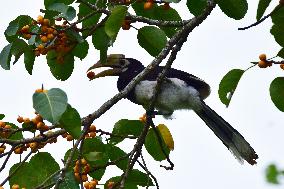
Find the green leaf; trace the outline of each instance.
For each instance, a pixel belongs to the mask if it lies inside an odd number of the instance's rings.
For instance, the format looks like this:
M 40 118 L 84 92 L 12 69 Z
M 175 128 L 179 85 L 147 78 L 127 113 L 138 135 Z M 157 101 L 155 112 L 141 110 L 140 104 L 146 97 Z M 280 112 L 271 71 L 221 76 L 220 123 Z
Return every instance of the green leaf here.
M 270 165 L 266 168 L 266 178 L 267 182 L 274 184 L 279 184 L 278 178 L 279 174 L 279 172 L 276 166 L 277 165 L 272 164 Z
M 282 57 L 280 58 L 284 58 L 284 48 L 283 48 L 278 52 L 277 56 Z
M 63 3 L 53 3 L 55 4 L 50 4 L 47 8 L 47 10 L 55 11 L 60 13 L 62 14 L 58 17 L 62 17 L 68 20 L 68 21 L 72 21 L 76 16 L 76 10 L 71 6 L 69 6 Z
M 145 147 L 148 153 L 157 161 L 161 161 L 165 159 L 166 159 L 166 157 L 163 152 L 161 148 L 163 148 L 167 155 L 171 152 L 170 151 L 168 147 L 166 145 L 158 129 L 157 130 L 160 136 L 162 142 L 162 146 L 161 147 L 157 136 L 152 128 L 151 128 L 148 132 L 146 137 L 145 140 Z
M 127 12 L 127 8 L 126 6 L 118 5 L 120 6 L 116 6 L 111 12 L 111 15 L 110 15 L 105 23 L 105 31 L 108 36 L 114 41 L 120 29 Z
M 85 40 L 82 42 L 77 44 L 73 50 L 72 49 L 72 54 L 77 57 L 81 59 L 81 60 L 85 58 L 86 57 L 88 53 L 89 45 L 87 41 Z
M 155 2 L 153 6 L 151 9 L 147 10 L 144 9 L 144 4 L 145 3 L 141 2 L 136 1 L 136 2 L 132 4 L 132 8 L 133 8 L 136 14 L 136 15 L 141 16 L 148 18 L 154 19 L 154 13 L 156 9 L 158 7 Z
M 284 34 L 283 36 L 284 30 L 284 24 L 282 25 L 276 25 L 274 24 L 271 29 L 270 32 L 274 37 L 276 42 L 281 46 L 284 47 Z
M 53 88 L 45 92 L 37 93 L 37 92 L 33 94 L 33 106 L 36 111 L 37 112 L 45 119 L 54 124 L 58 122 L 60 119 L 62 115 L 66 110 L 67 106 L 67 96 L 65 92 L 58 88 Z
M 219 97 L 222 103 L 228 106 L 235 91 L 239 81 L 241 78 L 244 72 L 244 70 L 238 69 L 234 69 L 230 71 L 224 76 L 219 85 L 219 89 L 218 91 Z
M 29 74 L 32 75 L 32 72 L 35 59 L 35 55 L 33 49 L 32 50 L 31 46 L 27 46 L 27 48 L 25 50 L 24 55 L 24 59 L 25 67 Z
M 104 27 L 100 27 L 96 29 L 92 36 L 92 42 L 95 48 L 99 50 L 103 50 L 107 49 L 110 46 L 111 42 L 110 44 L 110 39 L 106 33 Z
M 12 54 L 11 56 L 11 50 L 12 44 L 9 44 L 5 46 L 2 50 L 0 54 L 0 64 L 3 69 L 8 70 L 10 69 L 10 63 Z
M 111 182 L 117 183 L 121 180 L 121 176 L 115 176 L 117 177 L 113 177 L 109 179 L 105 182 L 104 189 L 109 189 L 108 185 L 110 181 Z M 124 186 L 124 189 L 138 189 L 138 186 L 133 183 L 127 181 L 127 178 Z
M 18 39 L 14 40 L 11 50 L 11 54 L 15 56 L 15 59 L 13 63 L 14 64 L 18 61 L 21 55 L 25 52 L 26 48 L 28 48 L 28 44 L 23 40 L 21 39 Z
M 154 13 L 154 17 L 156 20 L 171 21 L 180 21 L 182 20 L 178 13 L 175 9 L 171 8 L 170 8 L 166 10 L 162 7 L 164 6 L 159 6 L 155 9 Z M 181 27 L 166 27 L 160 26 L 160 27 L 165 33 L 169 38 L 173 36 Z
M 278 77 L 274 79 L 270 85 L 270 95 L 271 99 L 276 107 L 281 111 L 284 112 L 284 81 L 284 77 Z
M 87 154 L 91 152 L 104 152 L 106 151 L 106 147 L 104 143 L 97 137 L 93 138 L 89 138 L 85 139 L 83 147 L 83 154 Z
M 112 136 L 109 141 L 113 144 L 116 144 L 124 140 L 124 136 L 126 137 L 130 135 L 131 136 L 133 136 L 138 137 L 141 133 L 143 129 L 144 126 L 142 122 L 138 120 L 132 120 L 122 119 L 115 123 L 112 133 L 113 135 L 117 135 L 117 138 L 116 136 Z
M 205 0 L 187 0 L 187 6 L 190 12 L 191 13 L 195 16 L 201 15 L 204 10 L 205 9 L 207 5 L 207 1 Z
M 138 34 L 137 36 L 139 45 L 143 48 L 151 55 L 154 57 L 158 55 L 165 46 L 167 42 L 167 38 L 166 35 L 163 30 L 153 26 L 145 26 L 138 30 Z
M 101 16 L 101 13 L 96 13 L 86 19 L 82 21 L 82 28 L 91 28 L 96 25 L 99 20 Z M 87 16 L 88 15 L 92 12 L 94 12 L 95 11 L 83 3 L 80 3 L 79 8 L 78 18 L 80 19 Z M 104 2 L 104 0 L 98 0 L 98 3 L 97 0 L 88 0 L 89 3 L 96 4 L 98 8 L 103 8 L 107 5 Z M 90 34 L 90 30 L 85 30 L 87 31 L 82 31 L 83 36 Z
M 278 10 L 274 12 L 271 16 L 272 20 L 273 23 L 277 25 L 284 25 L 283 18 L 284 20 L 284 7 L 282 6 L 279 8 L 278 6 L 281 6 L 279 5 L 275 7 L 274 11 L 275 9 L 279 9 Z
M 79 114 L 76 109 L 73 108 L 69 105 L 68 105 L 66 110 L 62 115 L 60 120 L 59 121 L 60 125 L 71 135 L 73 136 L 73 138 L 77 139 L 80 137 L 81 133 L 81 119 Z
M 72 41 L 77 41 L 75 42 L 81 43 L 85 41 L 81 35 L 80 35 L 78 31 L 77 32 L 74 28 L 70 28 L 66 30 L 65 31 L 66 35 L 67 33 L 68 39 L 72 39 Z
M 74 57 L 71 53 L 63 54 L 57 53 L 56 51 L 52 50 L 47 53 L 47 63 L 53 76 L 58 80 L 62 80 L 63 81 L 68 79 L 71 75 L 73 71 L 74 67 Z
M 218 0 L 217 3 L 220 8 L 227 16 L 236 20 L 238 20 L 242 19 L 245 15 L 247 11 L 248 7 L 248 5 L 247 0 Z
M 74 176 L 74 172 L 73 171 L 69 171 L 67 172 L 66 172 L 63 182 L 60 183 L 60 187 L 58 188 L 63 189 L 80 189 L 79 185 L 77 181 Z
M 46 8 L 55 3 L 63 3 L 67 5 L 71 4 L 76 0 L 44 0 L 44 5 Z
M 134 169 L 130 171 L 128 177 L 127 182 L 129 183 L 133 183 L 133 184 L 146 187 L 147 186 L 153 186 L 153 183 L 150 177 L 146 174 L 136 169 Z
M 269 5 L 271 1 L 272 0 L 259 0 L 259 2 L 257 12 L 256 19 L 259 20 L 260 20 L 262 16 L 263 16 L 265 11 Z
M 8 42 L 13 42 L 16 38 L 17 40 L 18 32 L 23 26 L 31 24 L 32 20 L 33 20 L 30 16 L 26 15 L 20 15 L 14 20 L 9 23 L 9 25 L 5 31 L 5 36 Z
M 118 147 L 114 146 L 110 144 L 109 143 L 107 147 L 108 151 L 108 156 L 111 161 L 116 161 L 116 164 L 115 165 L 122 170 L 126 170 L 128 164 L 128 160 L 129 158 L 125 155 L 127 155 L 123 150 Z M 119 159 L 120 161 L 117 161 L 117 160 Z
M 45 152 L 39 152 L 30 159 L 29 163 L 23 163 L 23 164 L 17 171 L 9 180 L 10 187 L 14 184 L 18 184 L 22 189 L 22 187 L 29 188 L 34 188 L 43 182 L 50 176 L 60 169 L 59 165 L 58 164 L 49 153 Z M 19 163 L 12 166 L 9 172 L 10 174 L 22 163 Z M 46 182 L 46 185 L 51 184 L 53 180 L 49 180 L 51 181 Z
M 4 114 L 0 114 L 0 120 L 1 120 L 6 117 L 5 116 Z
M 17 132 L 15 133 L 11 135 L 10 134 L 8 138 L 11 140 L 18 140 L 23 139 L 23 137 L 22 132 Z M 12 129 L 19 129 L 19 127 L 14 124 L 9 122 L 4 122 L 7 124 L 5 125 L 10 125 Z

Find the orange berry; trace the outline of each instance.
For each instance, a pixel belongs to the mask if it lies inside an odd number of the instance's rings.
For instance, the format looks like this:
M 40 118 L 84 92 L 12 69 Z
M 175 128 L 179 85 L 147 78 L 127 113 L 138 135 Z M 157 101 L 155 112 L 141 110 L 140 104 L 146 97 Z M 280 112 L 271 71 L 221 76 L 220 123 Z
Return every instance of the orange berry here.
M 29 34 L 24 34 L 23 37 L 28 40 L 31 38 L 31 34 L 27 33 Z
M 90 171 L 90 165 L 88 164 L 86 164 L 83 169 L 83 174 L 88 174 Z
M 6 148 L 0 147 L 0 154 L 4 153 L 5 149 Z
M 111 189 L 112 189 L 115 183 L 111 181 L 109 181 L 107 185 L 108 188 Z
M 79 165 L 78 167 L 77 165 L 73 167 L 74 174 L 75 173 L 79 173 Z
M 38 147 L 38 143 L 37 142 L 33 142 L 29 144 L 29 147 L 32 149 L 36 149 Z
M 11 129 L 12 128 L 11 125 L 5 125 L 4 129 Z
M 284 64 L 280 64 L 280 68 L 284 70 Z
M 48 19 L 43 19 L 43 25 L 48 26 L 50 25 L 50 20 Z
M 90 183 L 91 182 L 85 182 L 84 184 L 84 188 L 87 189 L 89 189 Z
M 29 124 L 31 122 L 29 118 L 24 118 L 23 121 L 24 123 Z
M 40 54 L 40 51 L 36 48 L 34 52 L 35 56 L 40 56 L 41 52 Z
M 41 27 L 41 31 L 44 33 L 48 32 L 48 27 L 44 25 Z
M 43 89 L 39 88 L 41 89 L 37 89 L 36 88 L 35 93 L 42 93 L 43 91 Z
M 21 123 L 24 121 L 23 118 L 24 117 L 18 116 L 17 120 L 20 124 Z
M 77 172 L 75 172 L 74 175 L 76 180 L 79 181 L 80 179 L 80 174 Z
M 98 182 L 96 179 L 92 179 L 94 180 L 90 181 L 90 184 L 94 186 L 95 186 L 99 183 Z
M 67 138 L 66 136 L 67 141 L 72 141 L 73 139 L 72 135 L 67 135 Z
M 26 25 L 22 27 L 21 32 L 24 33 L 28 33 L 30 28 L 30 26 L 28 25 Z
M 47 35 L 47 39 L 52 40 L 54 37 L 55 36 L 51 33 L 50 33 L 48 34 Z
M 68 134 L 66 133 L 65 133 L 61 135 L 63 138 L 66 138 Z
M 87 73 L 87 77 L 91 80 L 94 79 L 95 75 L 96 74 L 92 71 L 90 71 Z
M 20 189 L 20 186 L 16 184 L 12 185 L 11 189 Z
M 88 178 L 86 174 L 83 174 L 81 178 L 82 178 L 82 182 L 84 182 L 88 181 Z
M 266 54 L 261 54 L 260 53 L 259 58 L 261 61 L 265 61 L 266 59 Z
M 6 124 L 5 122 L 1 121 L 0 122 L 0 127 L 4 128 Z
M 268 66 L 266 61 L 265 61 L 262 60 L 258 62 L 258 66 L 261 68 L 266 68 Z
M 164 2 L 163 9 L 165 10 L 169 10 L 170 8 L 170 6 L 168 2 L 166 2 L 165 4 Z
M 4 189 L 4 187 L 2 186 L 0 186 L 0 189 Z
M 96 132 L 91 132 L 90 131 L 89 136 L 92 138 L 96 137 Z
M 14 152 L 16 154 L 21 154 L 22 153 L 22 149 L 19 147 L 15 149 Z
M 44 18 L 43 16 L 39 15 L 37 18 L 37 23 L 39 24 L 43 24 Z
M 35 118 L 38 122 L 43 122 L 43 120 L 42 116 L 38 114 Z
M 152 8 L 153 6 L 153 2 L 149 1 L 148 1 L 144 3 L 144 10 L 148 10 Z
M 42 36 L 41 39 L 42 42 L 45 43 L 49 40 L 48 39 L 47 36 Z
M 89 129 L 91 132 L 95 132 L 96 130 L 96 126 L 95 125 L 91 125 Z
M 45 128 L 45 124 L 42 122 L 38 122 L 36 125 L 37 129 L 42 130 Z

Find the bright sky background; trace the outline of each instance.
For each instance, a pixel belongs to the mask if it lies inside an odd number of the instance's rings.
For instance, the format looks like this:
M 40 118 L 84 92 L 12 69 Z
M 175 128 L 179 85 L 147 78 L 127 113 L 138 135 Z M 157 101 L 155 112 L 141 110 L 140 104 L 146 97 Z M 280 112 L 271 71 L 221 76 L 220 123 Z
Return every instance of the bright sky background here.
M 270 18 L 260 25 L 245 31 L 238 31 L 237 28 L 249 25 L 255 21 L 256 10 L 258 1 L 249 1 L 249 12 L 243 20 L 236 21 L 227 17 L 217 7 L 206 21 L 189 35 L 188 40 L 179 53 L 173 67 L 192 73 L 208 82 L 212 88 L 211 96 L 205 101 L 238 130 L 249 142 L 259 155 L 258 165 L 254 166 L 247 164 L 241 165 L 199 118 L 191 111 L 176 111 L 174 120 L 155 119 L 155 123 L 165 123 L 171 130 L 175 143 L 175 149 L 170 156 L 171 160 L 175 163 L 174 171 L 167 171 L 159 167 L 159 162 L 155 162 L 147 157 L 149 168 L 158 179 L 161 188 L 194 188 L 198 189 L 211 188 L 225 189 L 256 188 L 265 188 L 269 189 L 282 187 L 267 184 L 264 177 L 264 170 L 269 163 L 277 163 L 280 167 L 284 167 L 283 158 L 284 154 L 283 145 L 283 114 L 275 108 L 269 97 L 269 84 L 276 76 L 283 76 L 284 71 L 277 66 L 266 69 L 260 69 L 256 67 L 248 71 L 241 80 L 229 108 L 225 107 L 220 101 L 217 94 L 219 82 L 228 71 L 234 68 L 245 69 L 250 66 L 250 61 L 257 61 L 259 54 L 266 53 L 268 57 L 274 57 L 280 48 L 269 33 L 271 25 Z M 35 89 L 40 88 L 42 83 L 47 88 L 62 88 L 68 95 L 69 103 L 77 109 L 82 117 L 98 109 L 107 100 L 117 93 L 116 86 L 116 78 L 99 79 L 95 81 L 89 82 L 85 74 L 88 67 L 98 60 L 99 53 L 94 48 L 90 48 L 88 57 L 82 61 L 76 60 L 74 74 L 65 82 L 57 81 L 51 74 L 44 57 L 37 58 L 35 64 L 32 77 L 24 69 L 23 59 L 19 60 L 16 65 L 12 66 L 11 71 L 0 70 L 0 78 L 2 82 L 2 88 L 0 98 L 1 112 L 6 115 L 5 121 L 15 122 L 18 115 L 33 117 L 32 99 L 31 97 Z M 0 8 L 0 50 L 7 44 L 3 33 L 9 22 L 21 14 L 27 14 L 34 18 L 40 14 L 39 9 L 43 7 L 43 1 L 21 0 L 12 0 L 3 2 Z M 126 100 L 122 100 L 95 122 L 97 128 L 111 131 L 113 124 L 121 118 L 136 119 L 144 113 L 142 108 Z M 124 53 L 128 57 L 133 57 L 147 64 L 151 62 L 152 58 L 146 51 L 138 46 L 136 37 L 137 31 L 132 29 L 128 31 L 121 31 L 114 46 L 110 48 L 109 53 Z M 71 144 L 65 142 L 60 145 L 47 145 L 46 151 L 53 150 L 53 156 L 58 160 L 62 158 L 66 149 L 70 148 Z M 191 18 L 184 3 L 178 10 L 183 19 Z M 7 176 L 7 169 L 0 176 L 1 180 Z M 18 157 L 14 155 L 13 160 L 18 161 Z M 274 6 L 279 1 L 274 0 Z M 274 7 L 271 5 L 270 10 Z

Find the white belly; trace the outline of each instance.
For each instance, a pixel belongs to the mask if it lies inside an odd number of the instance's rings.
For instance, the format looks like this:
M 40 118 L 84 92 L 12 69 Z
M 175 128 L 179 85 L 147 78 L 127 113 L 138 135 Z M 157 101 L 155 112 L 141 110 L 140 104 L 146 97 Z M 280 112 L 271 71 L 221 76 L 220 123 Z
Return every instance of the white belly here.
M 166 113 L 171 113 L 176 110 L 181 109 L 194 109 L 200 107 L 200 103 L 199 92 L 194 88 L 188 85 L 183 81 L 179 79 L 175 78 L 171 78 L 164 81 L 161 87 L 161 91 L 158 97 L 155 108 Z M 149 104 L 154 92 L 157 82 L 155 81 L 141 81 L 135 88 L 136 100 L 143 105 L 147 107 Z

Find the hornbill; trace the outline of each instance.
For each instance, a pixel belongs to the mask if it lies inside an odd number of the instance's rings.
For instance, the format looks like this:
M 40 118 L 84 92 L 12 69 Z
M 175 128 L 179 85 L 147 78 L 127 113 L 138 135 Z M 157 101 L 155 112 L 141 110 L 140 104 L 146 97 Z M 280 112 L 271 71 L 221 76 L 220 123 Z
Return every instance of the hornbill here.
M 155 109 L 163 115 L 170 116 L 175 110 L 184 109 L 192 109 L 206 124 L 241 163 L 245 160 L 252 165 L 257 164 L 256 160 L 258 156 L 254 150 L 241 134 L 220 116 L 203 101 L 210 93 L 210 87 L 206 82 L 195 76 L 180 70 L 170 68 L 166 74 L 155 104 Z M 113 54 L 108 56 L 105 63 L 98 62 L 90 67 L 88 71 L 102 67 L 109 67 L 112 69 L 105 70 L 95 75 L 92 79 L 108 76 L 118 76 L 117 85 L 118 90 L 121 91 L 145 68 L 140 61 L 132 58 L 125 58 L 125 56 L 121 54 Z M 127 94 L 126 98 L 135 103 L 141 105 L 147 109 L 150 103 L 155 90 L 157 82 L 157 78 L 163 70 L 164 66 L 157 66 L 149 73 Z

